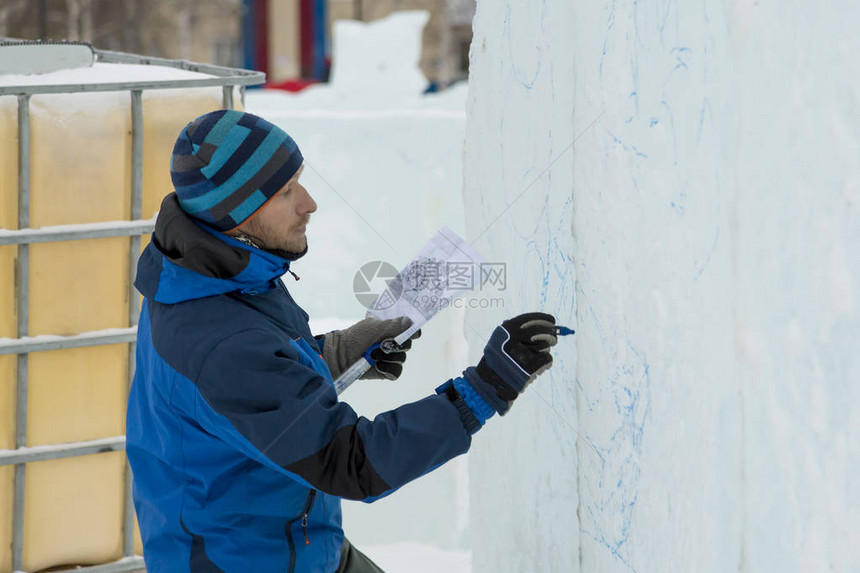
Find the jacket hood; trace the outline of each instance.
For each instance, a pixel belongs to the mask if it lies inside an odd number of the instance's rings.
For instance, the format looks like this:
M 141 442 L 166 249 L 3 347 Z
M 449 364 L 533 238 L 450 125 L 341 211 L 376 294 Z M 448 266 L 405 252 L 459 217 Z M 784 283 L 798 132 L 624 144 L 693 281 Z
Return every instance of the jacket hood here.
M 241 242 L 215 230 L 187 215 L 180 207 L 175 193 L 171 193 L 163 200 L 151 241 L 139 259 L 135 287 L 147 298 L 161 303 L 170 304 L 233 292 L 256 294 L 277 288 L 277 280 L 289 270 L 289 261 Z

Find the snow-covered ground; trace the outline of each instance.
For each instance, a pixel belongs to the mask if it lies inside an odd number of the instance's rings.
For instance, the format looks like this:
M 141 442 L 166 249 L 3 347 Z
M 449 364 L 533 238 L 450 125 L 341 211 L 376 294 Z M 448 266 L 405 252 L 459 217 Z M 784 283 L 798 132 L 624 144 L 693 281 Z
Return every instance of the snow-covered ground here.
M 411 542 L 405 542 L 388 545 L 377 545 L 358 548 L 388 573 L 471 573 L 471 554 L 467 551 L 445 550 L 426 544 Z

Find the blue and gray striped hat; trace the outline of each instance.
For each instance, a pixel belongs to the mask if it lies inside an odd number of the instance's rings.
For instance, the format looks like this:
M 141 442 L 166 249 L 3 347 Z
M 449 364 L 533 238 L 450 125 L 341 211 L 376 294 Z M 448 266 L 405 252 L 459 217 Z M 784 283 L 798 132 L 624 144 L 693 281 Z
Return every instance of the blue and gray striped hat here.
M 219 110 L 199 117 L 184 128 L 177 139 L 171 160 L 171 177 L 180 205 L 185 212 L 222 232 L 233 230 L 251 217 L 295 175 L 304 160 L 294 140 L 280 128 L 255 115 L 232 110 Z

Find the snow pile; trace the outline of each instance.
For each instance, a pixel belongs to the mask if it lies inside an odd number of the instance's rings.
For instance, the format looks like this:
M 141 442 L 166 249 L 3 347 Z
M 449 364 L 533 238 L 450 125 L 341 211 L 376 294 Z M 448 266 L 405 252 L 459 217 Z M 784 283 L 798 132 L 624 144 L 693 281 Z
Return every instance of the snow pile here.
M 418 96 L 426 89 L 428 82 L 418 67 L 421 50 L 422 31 L 430 17 L 427 11 L 395 12 L 385 18 L 369 23 L 347 20 L 336 21 L 334 25 L 333 62 L 330 81 L 330 88 L 337 93 L 359 98 L 366 101 L 372 98 L 382 107 L 388 102 L 397 102 Z
M 43 74 L 6 74 L 0 73 L 0 86 L 26 86 L 71 84 L 72 85 L 149 81 L 159 81 L 201 79 L 210 79 L 215 76 L 164 66 L 109 63 L 102 63 L 96 62 L 92 67 L 61 70 Z

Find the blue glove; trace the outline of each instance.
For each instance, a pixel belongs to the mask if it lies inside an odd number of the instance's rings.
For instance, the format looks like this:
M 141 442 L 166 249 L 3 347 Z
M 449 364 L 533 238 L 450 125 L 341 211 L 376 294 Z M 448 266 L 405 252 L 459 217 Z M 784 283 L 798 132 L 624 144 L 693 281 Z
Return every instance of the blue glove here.
M 507 413 L 514 401 L 537 376 L 552 366 L 553 360 L 550 350 L 557 342 L 557 331 L 555 327 L 555 318 L 551 315 L 543 313 L 526 313 L 503 322 L 493 333 L 484 350 L 484 354 L 476 368 L 467 368 L 463 376 L 489 405 L 501 415 Z
M 527 313 L 503 322 L 493 333 L 484 350 L 484 354 L 477 367 L 469 367 L 463 373 L 463 377 L 451 380 L 437 389 L 437 393 L 445 393 L 457 408 L 469 433 L 474 433 L 497 411 L 501 416 L 508 412 L 514 401 L 538 375 L 551 367 L 553 360 L 549 350 L 557 343 L 557 330 L 554 316 L 543 313 Z

